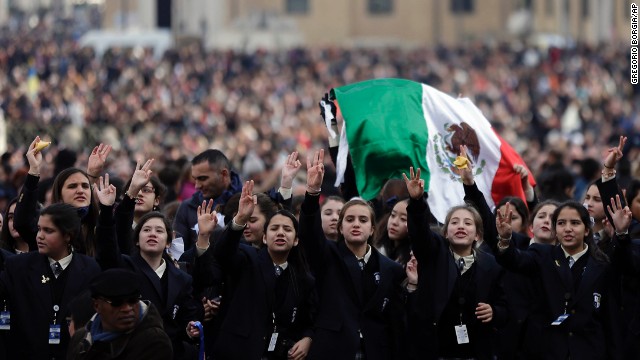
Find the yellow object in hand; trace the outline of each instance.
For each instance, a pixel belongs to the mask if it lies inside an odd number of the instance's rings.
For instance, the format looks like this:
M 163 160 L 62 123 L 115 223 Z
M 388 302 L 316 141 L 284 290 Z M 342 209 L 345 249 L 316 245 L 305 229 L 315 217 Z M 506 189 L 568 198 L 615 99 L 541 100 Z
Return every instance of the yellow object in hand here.
M 35 152 L 36 154 L 42 150 L 47 147 L 52 143 L 50 142 L 45 141 L 41 141 L 35 144 Z
M 464 169 L 468 168 L 469 161 L 468 158 L 461 156 L 457 156 L 454 162 L 452 163 L 459 169 Z

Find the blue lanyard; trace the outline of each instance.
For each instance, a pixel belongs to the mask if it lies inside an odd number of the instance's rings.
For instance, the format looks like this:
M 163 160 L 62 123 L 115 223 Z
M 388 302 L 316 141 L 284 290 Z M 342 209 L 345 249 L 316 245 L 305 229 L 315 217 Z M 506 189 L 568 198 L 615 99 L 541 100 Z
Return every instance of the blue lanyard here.
M 198 321 L 194 322 L 194 326 L 198 328 L 199 332 L 199 350 L 198 359 L 200 360 L 204 360 L 205 358 L 205 353 L 204 334 L 203 325 Z

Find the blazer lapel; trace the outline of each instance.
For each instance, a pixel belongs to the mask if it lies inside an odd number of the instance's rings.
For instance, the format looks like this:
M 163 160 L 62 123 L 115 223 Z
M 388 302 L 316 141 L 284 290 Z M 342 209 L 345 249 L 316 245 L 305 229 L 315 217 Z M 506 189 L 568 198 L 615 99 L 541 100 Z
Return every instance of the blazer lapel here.
M 383 260 L 392 261 L 388 259 L 384 259 L 376 249 L 372 248 L 372 252 L 371 257 L 377 257 L 379 267 L 378 271 L 374 275 L 380 280 L 374 293 L 365 305 L 364 310 L 369 310 L 378 304 L 383 304 L 383 308 L 387 306 L 382 298 L 384 294 L 389 294 L 388 289 L 390 285 L 390 281 L 392 280 L 392 272 L 390 267 L 389 262 Z M 390 301 L 387 298 L 386 302 Z
M 163 299 L 163 295 L 161 281 L 156 273 L 149 265 L 139 254 L 132 255 L 132 260 L 136 263 L 137 267 L 151 283 L 156 292 L 158 299 Z M 171 266 L 167 263 L 167 267 Z M 163 311 L 160 312 L 163 313 Z
M 362 271 L 354 254 L 342 243 L 342 242 L 338 244 L 338 248 L 342 257 L 342 262 L 344 267 L 346 271 L 349 275 L 350 280 L 352 284 L 352 293 L 354 297 L 358 304 L 363 304 L 362 283 Z
M 573 278 L 569 267 L 568 262 L 564 255 L 564 251 L 562 249 L 559 245 L 554 248 L 553 252 L 554 262 L 555 268 L 558 274 L 561 279 L 565 289 L 573 295 L 575 291 L 573 284 Z
M 587 253 L 582 256 L 589 256 L 587 263 L 578 288 L 576 292 L 575 301 L 583 297 L 589 295 L 593 295 L 590 290 L 594 289 L 594 284 L 598 279 L 600 275 L 604 269 L 604 264 L 597 261 Z
M 262 278 L 264 282 L 268 303 L 270 311 L 274 311 L 273 310 L 275 299 L 275 280 L 276 282 L 275 270 L 273 262 L 268 253 L 266 247 L 260 250 L 258 254 L 258 264 Z
M 42 256 L 35 256 L 30 266 L 31 270 L 29 275 L 31 278 L 30 282 L 34 289 L 34 293 L 39 300 L 38 303 L 41 304 L 46 314 L 51 315 L 53 310 L 52 297 L 52 291 L 51 284 L 53 280 L 53 276 L 48 265 L 48 261 L 45 257 L 44 261 Z
M 62 299 L 62 303 L 66 303 L 69 301 L 79 293 L 81 288 L 85 285 L 85 277 L 86 275 L 84 271 L 85 265 L 82 261 L 77 254 L 74 254 L 71 261 L 65 271 L 67 278 L 63 295 Z

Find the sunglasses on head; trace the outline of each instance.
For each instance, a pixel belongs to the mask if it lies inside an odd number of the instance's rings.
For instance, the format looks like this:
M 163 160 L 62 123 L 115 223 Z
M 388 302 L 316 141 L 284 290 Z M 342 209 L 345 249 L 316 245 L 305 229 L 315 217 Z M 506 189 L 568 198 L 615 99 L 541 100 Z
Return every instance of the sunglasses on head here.
M 131 305 L 137 304 L 140 300 L 140 296 L 135 297 L 123 298 L 113 300 L 105 298 L 100 298 L 105 302 L 109 304 L 113 307 L 119 307 L 125 304 L 125 303 Z

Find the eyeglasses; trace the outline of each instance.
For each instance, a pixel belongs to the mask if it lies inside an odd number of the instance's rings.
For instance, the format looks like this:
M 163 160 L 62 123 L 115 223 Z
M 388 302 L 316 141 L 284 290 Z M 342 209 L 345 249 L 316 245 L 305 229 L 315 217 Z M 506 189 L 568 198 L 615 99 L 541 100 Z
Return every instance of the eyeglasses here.
M 125 303 L 130 305 L 134 305 L 138 303 L 139 302 L 141 297 L 139 295 L 138 297 L 122 298 L 114 300 L 107 299 L 103 297 L 99 298 L 113 307 L 120 307 L 124 305 Z
M 155 188 L 146 186 L 141 189 L 142 194 L 143 193 L 146 194 L 150 194 L 155 192 Z

